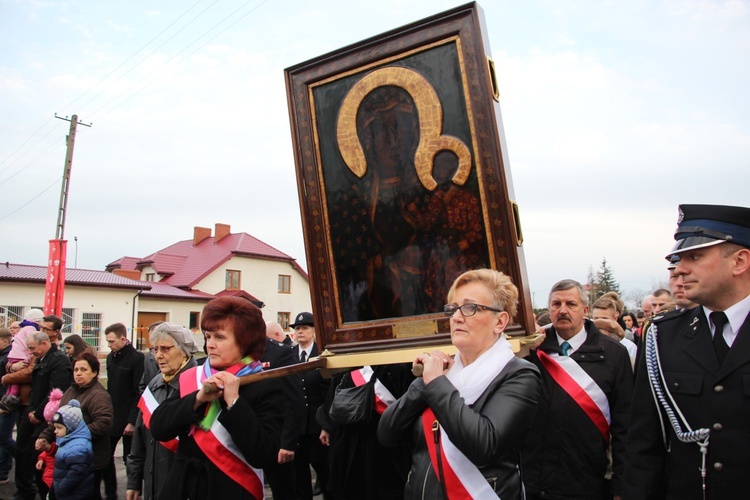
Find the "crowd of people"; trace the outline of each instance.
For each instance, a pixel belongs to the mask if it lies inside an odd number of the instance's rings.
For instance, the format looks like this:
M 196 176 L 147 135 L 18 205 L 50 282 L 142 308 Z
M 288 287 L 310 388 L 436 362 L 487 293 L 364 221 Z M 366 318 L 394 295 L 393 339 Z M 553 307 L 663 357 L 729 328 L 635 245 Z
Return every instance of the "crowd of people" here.
M 294 318 L 292 339 L 276 322 L 265 322 L 260 309 L 245 299 L 227 296 L 209 301 L 201 316 L 205 358 L 189 329 L 169 322 L 149 326 L 150 349 L 145 357 L 129 343 L 124 324 L 108 326 L 107 390 L 99 382 L 100 361 L 79 336 L 71 335 L 59 346 L 62 320 L 31 309 L 22 322 L 0 332 L 0 367 L 5 394 L 0 401 L 0 482 L 6 482 L 15 457 L 16 498 L 102 498 L 117 498 L 114 449 L 122 438 L 127 477 L 126 500 L 159 499 L 263 498 L 266 483 L 276 499 L 402 499 L 430 498 L 577 499 L 745 499 L 744 474 L 750 465 L 750 385 L 750 208 L 707 205 L 682 205 L 673 249 L 668 252 L 669 289 L 656 289 L 636 311 L 628 311 L 617 293 L 606 293 L 592 302 L 579 281 L 564 278 L 550 289 L 546 313 L 536 316 L 538 339 L 524 358 L 514 352 L 504 333 L 516 316 L 519 291 L 506 274 L 488 268 L 460 274 L 449 291 L 443 313 L 449 320 L 454 356 L 441 349 L 417 354 L 412 363 L 358 367 L 327 378 L 309 361 L 319 355 L 313 315 L 303 311 Z M 283 378 L 262 377 L 262 370 L 294 366 Z M 24 341 L 26 352 L 13 344 Z

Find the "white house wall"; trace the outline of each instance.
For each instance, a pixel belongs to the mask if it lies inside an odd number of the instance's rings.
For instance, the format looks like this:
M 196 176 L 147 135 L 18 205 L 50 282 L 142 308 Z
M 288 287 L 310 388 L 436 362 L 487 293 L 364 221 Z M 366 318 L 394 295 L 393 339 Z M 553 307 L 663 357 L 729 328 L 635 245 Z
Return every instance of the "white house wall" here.
M 288 262 L 240 257 L 233 257 L 194 286 L 193 289 L 213 294 L 223 291 L 226 287 L 226 270 L 237 270 L 241 272 L 240 287 L 264 303 L 263 316 L 266 321 L 276 321 L 278 312 L 289 312 L 292 318 L 299 312 L 306 311 L 312 311 L 310 290 L 308 280 Z M 291 276 L 290 293 L 278 293 L 278 281 L 279 275 L 286 275 Z
M 71 327 L 71 333 L 82 334 L 81 320 L 84 312 L 100 314 L 99 350 L 103 352 L 109 352 L 104 335 L 104 329 L 111 324 L 120 322 L 125 324 L 131 330 L 133 319 L 133 300 L 138 290 L 91 287 L 86 287 L 67 285 L 65 291 L 63 307 L 73 309 L 73 321 Z M 0 306 L 41 306 L 44 302 L 45 284 L 15 283 L 1 282 L 0 287 Z
M 146 297 L 140 297 L 139 300 L 138 312 L 166 313 L 166 321 L 179 324 L 189 329 L 190 317 L 190 312 L 201 312 L 205 306 L 205 302 L 195 301 L 180 301 L 165 299 L 158 299 Z

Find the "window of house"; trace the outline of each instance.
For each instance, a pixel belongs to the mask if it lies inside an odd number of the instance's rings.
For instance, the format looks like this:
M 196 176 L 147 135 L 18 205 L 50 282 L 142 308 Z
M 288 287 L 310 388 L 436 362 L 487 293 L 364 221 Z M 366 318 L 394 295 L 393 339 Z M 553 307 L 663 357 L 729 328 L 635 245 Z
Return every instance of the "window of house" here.
M 23 317 L 23 306 L 0 306 L 0 315 L 2 315 L 2 327 L 8 328 L 12 322 L 18 321 L 22 321 Z
M 63 308 L 62 313 L 63 327 L 62 325 L 61 333 L 65 334 L 69 334 L 73 333 L 74 313 L 74 309 L 70 308 Z
M 82 313 L 81 330 L 81 335 L 84 340 L 98 351 L 99 351 L 99 338 L 101 330 L 101 313 L 87 313 Z
M 279 275 L 278 280 L 278 293 L 290 293 L 291 277 L 290 275 Z
M 192 330 L 199 330 L 200 328 L 200 312 L 190 312 L 189 321 L 189 329 Z
M 226 270 L 226 280 L 225 289 L 231 289 L 235 290 L 240 289 L 240 276 L 241 272 L 237 270 Z
M 153 282 L 155 281 L 155 273 L 146 273 L 145 278 L 146 281 Z
M 278 312 L 277 315 L 277 323 L 281 326 L 283 330 L 288 330 L 290 322 L 290 312 Z

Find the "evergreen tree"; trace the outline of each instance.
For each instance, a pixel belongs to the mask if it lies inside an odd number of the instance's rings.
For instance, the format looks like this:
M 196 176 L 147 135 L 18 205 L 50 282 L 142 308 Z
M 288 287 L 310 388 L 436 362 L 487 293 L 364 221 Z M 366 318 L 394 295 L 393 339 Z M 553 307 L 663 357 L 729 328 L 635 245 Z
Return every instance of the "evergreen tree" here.
M 586 284 L 584 285 L 584 289 L 588 295 L 589 305 L 593 304 L 600 295 L 598 292 L 599 290 L 598 282 L 597 277 L 594 273 L 591 265 L 589 265 Z
M 607 292 L 614 291 L 620 294 L 620 287 L 614 276 L 613 272 L 607 263 L 606 258 L 603 258 L 599 269 L 596 274 L 597 297 Z

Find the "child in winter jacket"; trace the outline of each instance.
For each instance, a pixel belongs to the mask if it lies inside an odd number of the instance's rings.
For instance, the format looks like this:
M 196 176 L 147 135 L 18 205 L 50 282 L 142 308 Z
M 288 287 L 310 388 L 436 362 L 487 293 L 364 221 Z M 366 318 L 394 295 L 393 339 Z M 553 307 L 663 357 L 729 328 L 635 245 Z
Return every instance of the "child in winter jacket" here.
M 26 314 L 23 321 L 19 325 L 21 328 L 14 336 L 11 343 L 11 349 L 8 355 L 8 366 L 20 361 L 28 363 L 31 361 L 32 355 L 27 346 L 27 341 L 30 334 L 40 330 L 39 322 L 43 320 L 44 314 L 40 309 L 30 309 Z M 7 388 L 5 393 L 0 400 L 0 412 L 5 413 L 10 413 L 18 410 L 20 406 L 20 384 L 10 384 Z
M 37 470 L 44 470 L 42 477 L 43 483 L 40 487 L 39 495 L 43 499 L 47 498 L 48 491 L 52 488 L 55 457 L 57 447 L 56 443 L 41 445 L 37 444 L 37 450 L 41 450 L 36 467 Z M 48 423 L 52 422 L 54 415 L 58 411 L 63 393 L 61 390 L 56 388 L 51 391 L 49 401 L 43 411 L 43 415 Z M 43 485 L 46 489 L 42 490 Z
M 94 490 L 93 452 L 91 440 L 91 434 L 83 418 L 79 402 L 73 398 L 67 405 L 60 408 L 55 414 L 52 420 L 55 430 L 57 449 L 55 461 L 53 487 L 54 495 L 57 500 L 79 499 L 83 500 L 92 498 Z

